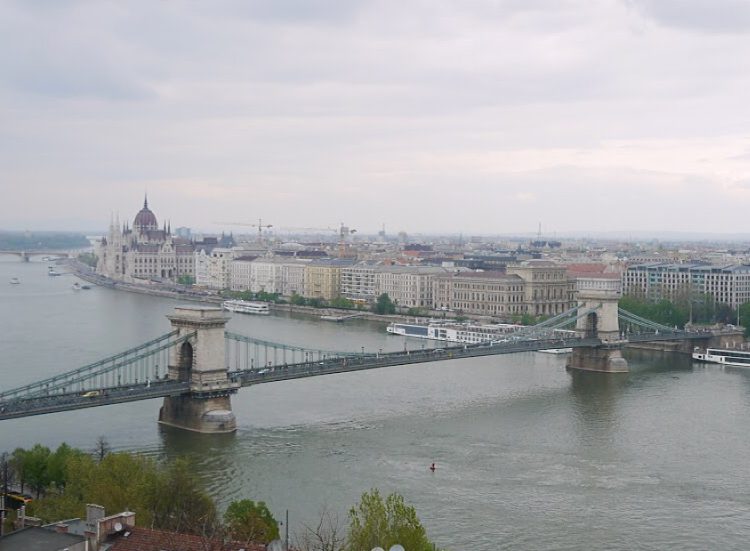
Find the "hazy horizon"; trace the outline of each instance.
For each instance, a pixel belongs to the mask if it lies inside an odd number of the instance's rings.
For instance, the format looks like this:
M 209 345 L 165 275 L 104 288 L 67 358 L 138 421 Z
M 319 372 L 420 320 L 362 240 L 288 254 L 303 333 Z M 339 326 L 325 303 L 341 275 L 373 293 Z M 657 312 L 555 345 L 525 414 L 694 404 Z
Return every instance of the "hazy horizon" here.
M 342 222 L 362 233 L 405 231 L 410 234 L 534 235 L 540 222 L 546 237 L 574 234 L 683 232 L 708 235 L 750 235 L 750 123 L 747 119 L 750 3 L 733 0 L 561 0 L 400 3 L 385 1 L 230 1 L 192 5 L 169 2 L 91 3 L 11 0 L 0 5 L 0 193 L 0 226 L 10 229 L 62 230 L 107 228 L 112 211 L 131 222 L 147 193 L 158 220 L 211 232 L 242 229 L 216 222 L 255 222 L 258 218 L 277 227 L 336 227 Z

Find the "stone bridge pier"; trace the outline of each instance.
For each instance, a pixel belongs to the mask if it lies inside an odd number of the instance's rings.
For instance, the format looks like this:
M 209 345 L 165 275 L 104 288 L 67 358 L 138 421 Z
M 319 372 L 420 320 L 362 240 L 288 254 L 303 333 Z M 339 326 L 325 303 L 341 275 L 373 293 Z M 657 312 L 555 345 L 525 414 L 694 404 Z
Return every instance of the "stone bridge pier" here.
M 621 337 L 619 328 L 618 305 L 621 294 L 621 283 L 619 278 L 599 277 L 579 278 L 577 282 L 578 292 L 578 314 L 588 313 L 577 320 L 576 335 L 580 338 L 599 338 L 602 344 L 594 347 L 578 348 L 574 349 L 566 365 L 567 369 L 613 373 L 628 372 L 628 363 L 622 356 L 622 349 L 625 342 Z
M 159 416 L 159 423 L 202 433 L 227 433 L 236 431 L 236 420 L 231 407 L 231 394 L 237 391 L 239 384 L 229 381 L 226 368 L 224 336 L 225 326 L 229 318 L 224 313 L 221 308 L 201 306 L 184 306 L 176 308 L 174 313 L 167 316 L 179 336 L 195 334 L 187 341 L 170 349 L 169 379 L 190 383 L 190 394 L 165 397 Z

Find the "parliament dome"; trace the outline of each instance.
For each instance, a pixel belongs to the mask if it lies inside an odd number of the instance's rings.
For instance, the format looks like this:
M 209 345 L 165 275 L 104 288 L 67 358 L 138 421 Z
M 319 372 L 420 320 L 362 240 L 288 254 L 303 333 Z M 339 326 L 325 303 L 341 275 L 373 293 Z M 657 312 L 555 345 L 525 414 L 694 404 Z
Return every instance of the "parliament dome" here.
M 137 214 L 134 220 L 133 227 L 136 230 L 145 231 L 158 229 L 158 223 L 155 215 L 148 207 L 147 197 L 145 198 L 143 207 Z

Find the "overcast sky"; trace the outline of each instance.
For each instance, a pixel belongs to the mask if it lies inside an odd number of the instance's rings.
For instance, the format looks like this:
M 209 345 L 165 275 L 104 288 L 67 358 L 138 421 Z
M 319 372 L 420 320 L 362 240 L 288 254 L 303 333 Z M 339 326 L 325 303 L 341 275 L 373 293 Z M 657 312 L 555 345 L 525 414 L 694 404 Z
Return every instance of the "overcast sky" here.
M 209 230 L 221 228 L 213 222 L 253 221 L 260 217 L 277 227 L 328 227 L 343 222 L 359 230 L 432 231 L 474 233 L 535 232 L 539 221 L 546 232 L 628 230 L 750 232 L 750 2 L 746 0 L 570 0 L 426 1 L 284 0 L 221 2 L 4 0 L 0 10 L 0 229 L 106 229 L 112 210 L 132 220 L 146 191 L 158 220 Z

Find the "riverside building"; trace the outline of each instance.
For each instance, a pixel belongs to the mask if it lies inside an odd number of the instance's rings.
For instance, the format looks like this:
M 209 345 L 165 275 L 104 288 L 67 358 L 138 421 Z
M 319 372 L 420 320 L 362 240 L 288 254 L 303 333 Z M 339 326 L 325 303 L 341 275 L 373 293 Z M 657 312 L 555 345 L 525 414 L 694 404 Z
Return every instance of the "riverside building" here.
M 188 239 L 171 236 L 170 226 L 166 223 L 160 229 L 155 214 L 149 209 L 146 197 L 142 208 L 136 215 L 131 229 L 127 223 L 121 226 L 118 218 L 111 221 L 107 236 L 101 239 L 96 248 L 98 260 L 96 270 L 100 274 L 110 278 L 128 281 L 136 279 L 163 279 L 175 281 L 183 276 L 195 277 L 193 254 L 195 249 L 194 243 Z
M 655 300 L 665 299 L 672 300 L 684 299 L 688 300 L 701 294 L 710 295 L 715 303 L 723 303 L 735 308 L 750 300 L 750 266 L 737 264 L 715 265 L 696 263 L 647 263 L 629 266 L 623 273 L 622 284 L 624 294 Z

